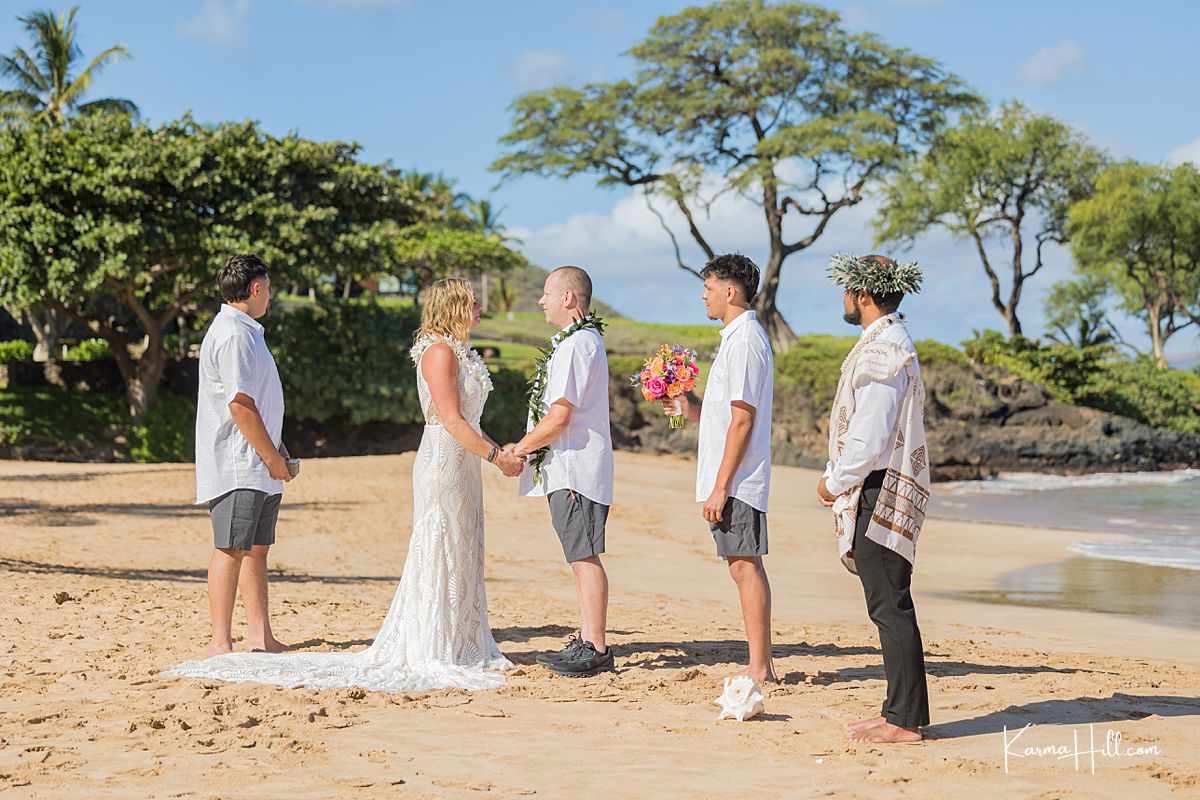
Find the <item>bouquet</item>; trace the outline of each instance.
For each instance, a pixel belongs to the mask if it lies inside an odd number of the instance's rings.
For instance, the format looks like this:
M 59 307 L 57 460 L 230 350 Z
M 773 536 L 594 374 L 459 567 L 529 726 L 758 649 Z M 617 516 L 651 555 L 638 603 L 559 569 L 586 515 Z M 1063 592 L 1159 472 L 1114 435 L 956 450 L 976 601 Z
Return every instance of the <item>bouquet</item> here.
M 658 402 L 667 397 L 676 397 L 694 388 L 699 372 L 696 362 L 697 353 L 680 345 L 663 345 L 655 355 L 645 361 L 642 370 L 632 376 L 630 385 L 638 387 L 648 402 Z M 672 430 L 684 427 L 684 417 L 680 415 L 672 415 L 669 425 Z

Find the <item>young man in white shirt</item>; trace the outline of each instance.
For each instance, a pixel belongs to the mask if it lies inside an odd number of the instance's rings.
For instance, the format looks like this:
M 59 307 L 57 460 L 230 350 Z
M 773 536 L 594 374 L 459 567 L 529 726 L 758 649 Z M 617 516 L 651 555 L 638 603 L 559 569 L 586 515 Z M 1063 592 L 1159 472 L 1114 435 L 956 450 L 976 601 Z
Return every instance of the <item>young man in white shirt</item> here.
M 738 590 L 749 647 L 749 667 L 736 674 L 749 676 L 756 681 L 776 683 L 771 650 L 771 592 L 762 557 L 768 553 L 766 513 L 770 479 L 771 451 L 770 443 L 773 393 L 773 357 L 768 338 L 750 307 L 759 285 L 759 268 L 743 254 L 725 254 L 712 259 L 701 272 L 705 282 L 702 295 L 709 318 L 723 321 L 722 342 L 708 375 L 702 406 L 690 403 L 684 395 L 663 401 L 666 415 L 680 414 L 699 422 L 696 496 L 716 544 L 717 555 L 724 558 Z
M 217 275 L 224 304 L 203 339 L 200 354 L 196 433 L 197 505 L 208 505 L 215 541 L 208 572 L 208 591 L 213 632 L 205 657 L 232 652 L 231 618 L 239 587 L 247 615 L 246 649 L 279 652 L 288 648 L 273 637 L 268 613 L 267 554 L 275 539 L 275 529 L 284 483 L 291 479 L 287 461 L 290 457 L 281 439 L 284 410 L 284 397 L 277 367 L 264 339 L 263 328 L 256 320 L 266 314 L 270 303 L 270 284 L 267 264 L 256 255 L 234 255 Z
M 547 496 L 552 522 L 574 575 L 581 616 L 581 632 L 559 652 L 540 655 L 536 660 L 555 674 L 581 678 L 614 668 L 613 654 L 605 641 L 609 583 L 600 556 L 605 550 L 605 525 L 612 500 L 613 457 L 609 423 L 608 369 L 601 324 L 589 311 L 593 284 L 584 269 L 566 265 L 553 271 L 547 278 L 539 305 L 543 308 L 547 322 L 561 329 L 551 341 L 553 350 L 546 366 L 541 397 L 535 399 L 545 415 L 535 424 L 532 416 L 527 434 L 510 449 L 521 458 L 533 456 L 521 476 L 520 492 L 524 496 Z M 537 451 L 548 448 L 543 457 Z

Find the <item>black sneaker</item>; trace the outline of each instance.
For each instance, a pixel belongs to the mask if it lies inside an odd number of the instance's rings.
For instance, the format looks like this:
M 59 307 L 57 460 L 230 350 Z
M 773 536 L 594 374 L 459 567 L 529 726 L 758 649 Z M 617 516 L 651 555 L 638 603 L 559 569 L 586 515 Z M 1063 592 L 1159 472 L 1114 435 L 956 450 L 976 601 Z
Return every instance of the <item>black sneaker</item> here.
M 548 669 L 554 674 L 567 677 L 588 677 L 602 672 L 614 670 L 614 660 L 611 646 L 602 654 L 598 653 L 590 642 L 583 641 L 577 647 L 574 652 L 562 660 L 547 665 Z
M 548 667 L 552 664 L 566 659 L 572 656 L 575 651 L 583 642 L 581 638 L 573 635 L 568 640 L 566 644 L 560 651 L 543 653 L 539 654 L 535 657 L 535 661 L 540 665 Z

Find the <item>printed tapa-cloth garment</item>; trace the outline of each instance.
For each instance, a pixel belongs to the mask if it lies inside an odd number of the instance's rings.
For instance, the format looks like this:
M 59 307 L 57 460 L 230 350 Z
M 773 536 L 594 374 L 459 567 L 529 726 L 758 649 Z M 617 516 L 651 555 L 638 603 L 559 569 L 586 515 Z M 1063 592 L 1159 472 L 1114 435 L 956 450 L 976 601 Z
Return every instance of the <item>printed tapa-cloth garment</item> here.
M 844 361 L 829 424 L 829 462 L 835 468 L 840 458 L 850 424 L 856 412 L 856 391 L 872 381 L 889 381 L 904 373 L 906 388 L 899 400 L 899 409 L 882 487 L 865 535 L 873 541 L 898 553 L 911 563 L 915 562 L 916 545 L 924 520 L 931 487 L 928 453 L 923 420 L 925 393 L 915 353 L 882 335 L 892 325 L 902 325 L 900 315 L 895 315 L 866 330 Z M 850 572 L 857 573 L 853 561 L 853 544 L 862 482 L 843 490 L 833 507 L 840 559 Z

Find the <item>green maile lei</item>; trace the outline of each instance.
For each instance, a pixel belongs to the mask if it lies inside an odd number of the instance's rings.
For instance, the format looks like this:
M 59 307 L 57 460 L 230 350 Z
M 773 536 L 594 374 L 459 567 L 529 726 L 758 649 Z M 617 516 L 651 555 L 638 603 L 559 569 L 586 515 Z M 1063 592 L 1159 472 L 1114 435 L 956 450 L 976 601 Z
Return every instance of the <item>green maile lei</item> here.
M 603 336 L 606 323 L 602 318 L 592 312 L 578 319 L 554 337 L 549 348 L 539 348 L 540 355 L 536 361 L 534 373 L 528 382 L 527 404 L 533 425 L 537 425 L 545 415 L 543 400 L 547 384 L 549 361 L 560 344 L 579 330 L 591 329 Z M 529 454 L 529 464 L 534 470 L 533 483 L 538 486 L 542 480 L 542 465 L 549 452 L 549 446 L 545 446 Z

